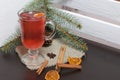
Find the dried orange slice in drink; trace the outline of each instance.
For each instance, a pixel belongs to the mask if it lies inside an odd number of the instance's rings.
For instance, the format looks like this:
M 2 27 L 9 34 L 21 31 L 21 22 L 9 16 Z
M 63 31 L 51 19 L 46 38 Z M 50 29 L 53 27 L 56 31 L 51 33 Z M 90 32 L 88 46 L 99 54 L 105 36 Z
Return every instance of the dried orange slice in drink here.
M 55 70 L 51 70 L 47 72 L 45 76 L 45 79 L 48 80 L 59 80 L 60 77 L 58 72 Z
M 33 17 L 37 18 L 41 18 L 39 17 L 44 16 L 44 13 L 35 13 L 33 16 Z
M 82 59 L 80 58 L 74 57 L 70 57 L 69 55 L 68 60 L 69 64 L 78 65 L 80 65 L 82 61 Z

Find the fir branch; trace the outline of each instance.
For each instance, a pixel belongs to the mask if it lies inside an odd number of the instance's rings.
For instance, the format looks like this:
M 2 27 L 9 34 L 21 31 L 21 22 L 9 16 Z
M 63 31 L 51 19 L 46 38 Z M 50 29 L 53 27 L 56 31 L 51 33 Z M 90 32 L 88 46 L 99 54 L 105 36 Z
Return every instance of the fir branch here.
M 43 0 L 35 0 L 31 2 L 25 6 L 25 8 L 27 11 L 31 11 L 35 10 L 40 11 L 44 11 L 44 6 L 43 8 L 44 4 L 43 6 Z
M 6 42 L 5 40 L 5 43 L 0 49 L 2 51 L 5 53 L 14 53 L 15 51 L 16 46 L 23 44 L 21 42 L 20 34 L 17 30 L 17 32 L 10 36 L 7 40 Z
M 68 33 L 68 30 L 59 26 L 57 26 L 58 30 L 57 28 L 58 31 L 57 32 L 59 37 L 63 39 L 61 40 L 64 40 L 64 42 L 75 48 L 84 52 L 86 52 L 88 49 L 87 44 L 79 37 L 72 34 Z
M 44 4 L 45 14 L 47 11 L 47 1 L 46 3 L 47 0 L 42 1 L 44 2 Z
M 76 27 L 80 29 L 81 29 L 82 26 L 81 26 L 80 22 L 77 21 L 79 21 L 76 17 L 71 14 L 58 9 L 57 8 L 49 7 L 49 12 L 50 14 L 48 15 L 52 14 L 50 15 L 54 17 L 55 15 L 59 17 L 59 18 L 57 19 L 62 18 L 62 20 L 66 20 L 69 24 L 72 24 Z M 50 17 L 50 18 L 54 19 L 51 17 Z
M 25 8 L 26 10 L 31 11 L 35 10 L 40 11 L 46 12 L 47 10 L 45 9 L 49 8 L 46 6 L 52 4 L 52 1 L 54 0 L 33 0 L 33 1 L 26 5 Z

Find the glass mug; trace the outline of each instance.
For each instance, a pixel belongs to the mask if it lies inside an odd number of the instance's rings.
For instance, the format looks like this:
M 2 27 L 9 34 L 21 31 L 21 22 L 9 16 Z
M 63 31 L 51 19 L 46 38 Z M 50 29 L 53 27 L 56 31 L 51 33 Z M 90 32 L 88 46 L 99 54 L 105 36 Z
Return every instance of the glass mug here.
M 21 39 L 24 46 L 24 47 L 28 49 L 28 53 L 24 55 L 24 58 L 22 59 L 23 63 L 24 63 L 28 65 L 35 66 L 40 65 L 41 61 L 38 58 L 38 56 L 40 53 L 38 49 L 41 48 L 45 41 L 45 40 L 49 40 L 49 39 L 53 38 L 53 37 L 55 34 L 56 28 L 54 22 L 53 22 L 50 20 L 46 20 L 46 16 L 44 12 L 36 11 L 28 11 L 24 9 L 21 9 L 18 13 L 20 25 L 21 35 Z M 53 26 L 54 28 L 53 32 L 48 36 L 45 36 L 45 28 L 46 24 L 49 24 Z M 26 62 L 24 61 L 27 60 Z

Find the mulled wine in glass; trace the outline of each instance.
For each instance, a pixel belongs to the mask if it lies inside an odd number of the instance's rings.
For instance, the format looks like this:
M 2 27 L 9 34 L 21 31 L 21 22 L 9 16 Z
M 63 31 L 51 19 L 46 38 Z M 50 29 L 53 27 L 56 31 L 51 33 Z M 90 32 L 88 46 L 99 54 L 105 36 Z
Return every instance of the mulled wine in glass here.
M 52 38 L 55 33 L 55 28 L 54 29 L 53 33 L 49 36 L 45 36 L 45 29 L 46 23 L 48 23 L 54 26 L 55 27 L 55 26 L 53 22 L 49 21 L 46 21 L 46 16 L 44 12 L 37 11 L 33 10 L 35 11 L 28 11 L 23 9 L 18 12 L 18 13 L 21 29 L 21 39 L 24 46 L 24 47 L 28 49 L 28 53 L 24 55 L 23 61 L 24 63 L 26 59 L 27 60 L 26 64 L 33 66 L 39 65 L 38 66 L 42 63 L 41 62 L 38 58 L 38 54 L 39 55 L 41 54 L 38 49 L 42 47 L 46 39 L 48 39 Z

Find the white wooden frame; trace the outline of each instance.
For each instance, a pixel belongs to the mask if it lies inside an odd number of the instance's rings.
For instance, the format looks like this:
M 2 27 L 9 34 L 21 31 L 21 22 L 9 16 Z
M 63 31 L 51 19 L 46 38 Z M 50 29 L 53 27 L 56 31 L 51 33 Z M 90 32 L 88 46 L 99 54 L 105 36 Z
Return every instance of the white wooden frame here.
M 81 31 L 76 31 L 74 30 L 75 31 L 70 30 L 75 33 L 73 34 L 79 35 L 79 36 L 87 39 L 90 40 L 103 44 L 108 46 L 113 47 L 119 50 L 120 50 L 120 36 L 119 38 L 120 34 L 120 3 L 115 1 L 107 0 L 59 0 L 55 1 L 55 6 L 62 9 L 72 12 L 74 12 L 71 14 L 74 14 L 80 17 L 80 21 L 83 27 Z M 78 14 L 75 14 L 76 12 Z

